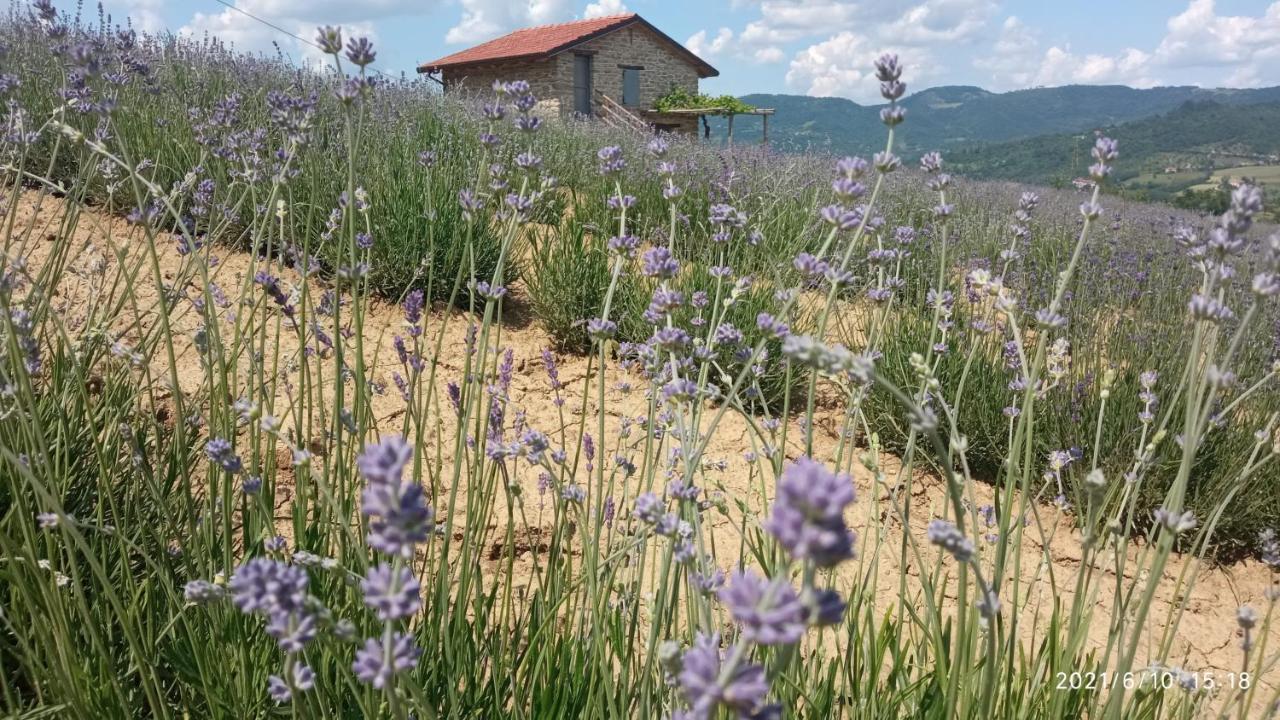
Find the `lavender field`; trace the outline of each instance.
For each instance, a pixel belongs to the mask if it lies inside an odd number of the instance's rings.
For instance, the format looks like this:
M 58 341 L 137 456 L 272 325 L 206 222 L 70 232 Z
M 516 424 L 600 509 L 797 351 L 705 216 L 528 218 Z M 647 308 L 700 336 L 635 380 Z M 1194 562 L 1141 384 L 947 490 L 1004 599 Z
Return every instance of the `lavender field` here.
M 884 99 L 884 150 L 867 158 L 783 154 L 542 118 L 520 77 L 466 98 L 370 71 L 378 48 L 328 27 L 315 32 L 332 65 L 322 73 L 192 39 L 143 35 L 44 1 L 11 5 L 0 27 L 0 705 L 13 718 L 1264 718 L 1280 713 L 1280 630 L 1271 621 L 1280 590 L 1280 231 L 1261 223 L 1262 193 L 1245 184 L 1216 218 L 1111 197 L 1107 177 L 1124 160 L 1124 137 L 1095 139 L 1089 190 L 1069 192 L 951 178 L 943 156 L 898 157 L 893 143 L 911 70 L 889 54 L 874 63 Z

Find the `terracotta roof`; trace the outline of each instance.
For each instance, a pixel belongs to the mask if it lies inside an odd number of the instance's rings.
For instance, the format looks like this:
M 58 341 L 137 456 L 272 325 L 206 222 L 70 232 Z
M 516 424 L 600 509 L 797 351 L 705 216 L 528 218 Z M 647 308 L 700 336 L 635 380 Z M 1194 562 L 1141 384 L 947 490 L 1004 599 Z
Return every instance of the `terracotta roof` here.
M 697 68 L 700 78 L 719 75 L 717 70 L 636 14 L 631 13 L 521 29 L 478 45 L 418 66 L 418 72 L 426 73 L 452 67 L 521 60 L 531 61 L 545 59 L 585 42 L 633 24 L 642 25 L 670 44 L 676 51 Z

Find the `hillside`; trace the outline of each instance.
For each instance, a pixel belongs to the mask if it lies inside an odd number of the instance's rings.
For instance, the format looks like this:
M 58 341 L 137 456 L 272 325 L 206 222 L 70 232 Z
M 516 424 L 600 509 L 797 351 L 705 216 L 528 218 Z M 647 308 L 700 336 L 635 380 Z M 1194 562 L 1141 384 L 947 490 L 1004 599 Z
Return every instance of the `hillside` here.
M 976 87 L 950 86 L 933 88 L 910 95 L 902 102 L 908 110 L 908 122 L 899 127 L 898 147 L 902 155 L 910 157 L 932 149 L 948 150 L 958 145 L 976 142 L 1002 142 L 1049 134 L 1085 131 L 1170 112 L 1188 102 L 1210 101 L 1223 105 L 1247 105 L 1280 102 L 1280 87 L 1256 89 L 1206 89 L 1188 86 L 1136 89 L 1123 86 L 1089 86 L 1078 85 L 994 93 Z M 769 126 L 771 145 L 786 152 L 811 149 L 842 153 L 869 153 L 881 149 L 883 133 L 879 118 L 880 105 L 860 105 L 847 99 L 752 93 L 741 98 L 749 104 L 777 109 Z M 735 125 L 735 141 L 759 141 L 759 123 L 743 117 Z M 724 121 L 713 122 L 713 136 L 724 137 Z
M 1208 182 L 1217 170 L 1240 168 L 1236 175 L 1269 175 L 1280 148 L 1280 102 L 1235 106 L 1213 101 L 1190 101 L 1165 114 L 1134 121 L 1098 127 L 1121 143 L 1124 160 L 1116 168 L 1114 179 L 1123 187 L 1155 199 L 1169 199 L 1182 190 Z M 956 172 L 982 178 L 1017 179 L 1024 182 L 1061 185 L 1086 172 L 1093 132 L 1049 134 L 1010 142 L 973 144 L 952 150 L 948 158 Z M 1232 178 L 1232 172 L 1219 173 L 1219 178 Z

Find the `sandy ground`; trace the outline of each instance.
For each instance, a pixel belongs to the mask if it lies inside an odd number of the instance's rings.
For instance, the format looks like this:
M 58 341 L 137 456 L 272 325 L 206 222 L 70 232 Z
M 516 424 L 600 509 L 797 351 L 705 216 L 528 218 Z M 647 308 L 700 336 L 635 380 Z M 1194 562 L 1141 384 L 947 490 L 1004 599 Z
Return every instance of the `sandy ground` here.
M 1252 560 L 1227 567 L 1203 565 L 1190 558 L 1175 557 L 1168 565 L 1147 630 L 1151 643 L 1157 642 L 1171 614 L 1181 612 L 1169 662 L 1197 672 L 1216 671 L 1219 676 L 1239 669 L 1241 654 L 1235 609 L 1249 603 L 1262 613 L 1268 605 L 1264 593 L 1273 580 L 1267 568 Z M 511 389 L 511 407 L 523 409 L 528 423 L 558 441 L 560 429 L 596 412 L 594 400 L 582 401 L 582 381 L 589 374 L 586 358 L 558 356 L 560 377 L 567 386 L 564 407 L 554 405 L 540 356 L 550 341 L 534 321 L 515 312 L 500 334 L 500 345 L 513 351 L 516 370 Z M 877 603 L 888 609 L 898 605 L 898 578 L 905 571 L 912 592 L 918 591 L 920 568 L 909 558 L 905 568 L 898 558 L 903 529 L 899 514 L 890 509 L 891 485 L 898 480 L 900 463 L 887 453 L 878 459 L 885 476 L 881 483 L 859 467 L 854 477 L 860 496 L 848 518 L 859 533 L 860 562 L 840 572 L 840 581 L 861 582 L 861 574 L 874 566 Z M 87 332 L 82 321 L 91 305 L 121 293 L 99 285 L 118 263 L 132 268 L 145 250 L 132 228 L 117 219 L 87 210 L 79 220 L 68 270 L 52 301 L 73 334 Z M 1054 599 L 1070 604 L 1076 570 L 1081 561 L 1081 539 L 1066 515 L 1046 504 L 1026 532 L 1028 542 L 1019 569 L 1021 579 L 1033 587 L 1026 605 L 1004 613 L 1020 612 L 1024 639 L 1039 640 L 1035 618 L 1045 619 Z M 706 461 L 723 463 L 723 470 L 711 472 L 708 490 L 761 515 L 770 501 L 753 466 L 744 457 L 753 436 L 744 418 L 729 412 L 707 448 Z M 396 306 L 374 301 L 369 310 L 365 330 L 368 373 L 389 389 L 372 400 L 381 432 L 398 432 L 405 407 L 390 377 L 400 366 L 391 344 L 394 333 L 403 332 L 402 314 Z M 32 227 L 23 244 L 10 248 L 10 256 L 26 256 L 33 276 L 44 267 L 65 208 L 57 199 L 28 192 L 20 198 L 17 228 Z M 539 496 L 535 472 L 521 466 L 516 478 L 523 491 L 527 525 L 517 543 L 516 573 L 527 579 L 540 538 L 550 533 L 550 501 Z M 945 492 L 939 479 L 917 471 L 912 480 L 910 534 L 922 545 L 928 573 L 936 556 L 924 538 L 927 521 L 944 514 Z M 178 381 L 184 392 L 195 392 L 205 383 L 205 373 L 189 340 L 200 319 L 188 301 L 178 301 L 169 317 L 177 337 Z M 607 438 L 616 438 L 620 417 L 642 417 L 647 410 L 643 381 L 611 366 L 607 371 Z M 109 331 L 127 342 L 158 321 L 155 286 L 148 267 L 135 280 L 136 307 L 123 307 Z M 429 343 L 446 319 L 441 382 L 458 379 L 465 350 L 466 319 L 457 312 L 436 312 L 427 318 L 425 337 Z M 246 254 L 218 248 L 214 279 L 233 299 L 255 261 Z M 827 408 L 817 416 L 814 456 L 828 460 L 838 445 L 839 414 Z M 1095 599 L 1099 615 L 1088 629 L 1088 642 L 1095 647 L 1105 645 L 1109 624 L 1102 615 L 1110 602 L 1109 586 Z M 167 285 L 179 276 L 182 258 L 171 244 L 160 249 L 158 263 Z M 737 547 L 735 520 L 713 512 L 707 532 Z M 427 456 L 452 463 L 451 440 L 421 449 Z M 793 418 L 787 457 L 801 455 L 802 428 Z M 971 490 L 976 505 L 992 502 L 993 487 L 978 483 Z M 281 358 L 297 356 L 297 342 L 286 332 L 280 342 Z M 1197 576 L 1190 593 L 1172 594 L 1178 576 Z M 1272 672 L 1254 704 L 1258 713 L 1277 681 Z M 500 535 L 487 555 L 496 569 L 505 554 Z M 637 488 L 614 488 L 620 508 L 629 506 Z M 167 369 L 162 352 L 151 372 L 165 385 Z M 494 506 L 492 523 L 506 522 L 505 503 Z M 1279 623 L 1271 628 L 1268 648 L 1280 647 Z M 606 440 L 601 451 L 608 458 L 619 449 L 616 440 Z M 283 508 L 289 501 L 287 482 L 277 500 Z M 177 291 L 198 298 L 194 283 Z M 298 280 L 291 272 L 274 269 L 290 283 Z M 282 472 L 288 473 L 287 452 L 281 447 Z M 720 561 L 727 570 L 731 559 L 720 552 Z M 984 556 L 992 551 L 980 540 Z M 639 451 L 627 452 L 639 463 Z M 1130 547 L 1133 559 L 1142 549 Z M 623 383 L 637 389 L 624 393 Z

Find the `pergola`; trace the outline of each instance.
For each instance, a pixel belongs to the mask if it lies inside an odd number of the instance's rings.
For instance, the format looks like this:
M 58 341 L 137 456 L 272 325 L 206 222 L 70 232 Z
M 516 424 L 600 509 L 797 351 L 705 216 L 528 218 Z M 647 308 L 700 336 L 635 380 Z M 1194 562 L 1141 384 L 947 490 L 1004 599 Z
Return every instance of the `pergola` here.
M 756 108 L 744 111 L 738 111 L 721 108 L 692 108 L 688 109 L 674 109 L 663 111 L 664 114 L 677 115 L 695 115 L 700 117 L 704 130 L 704 138 L 710 138 L 710 126 L 705 117 L 710 116 L 728 116 L 727 137 L 727 142 L 732 143 L 735 115 L 753 115 L 761 117 L 762 125 L 762 144 L 768 144 L 768 117 L 775 113 L 774 108 Z

